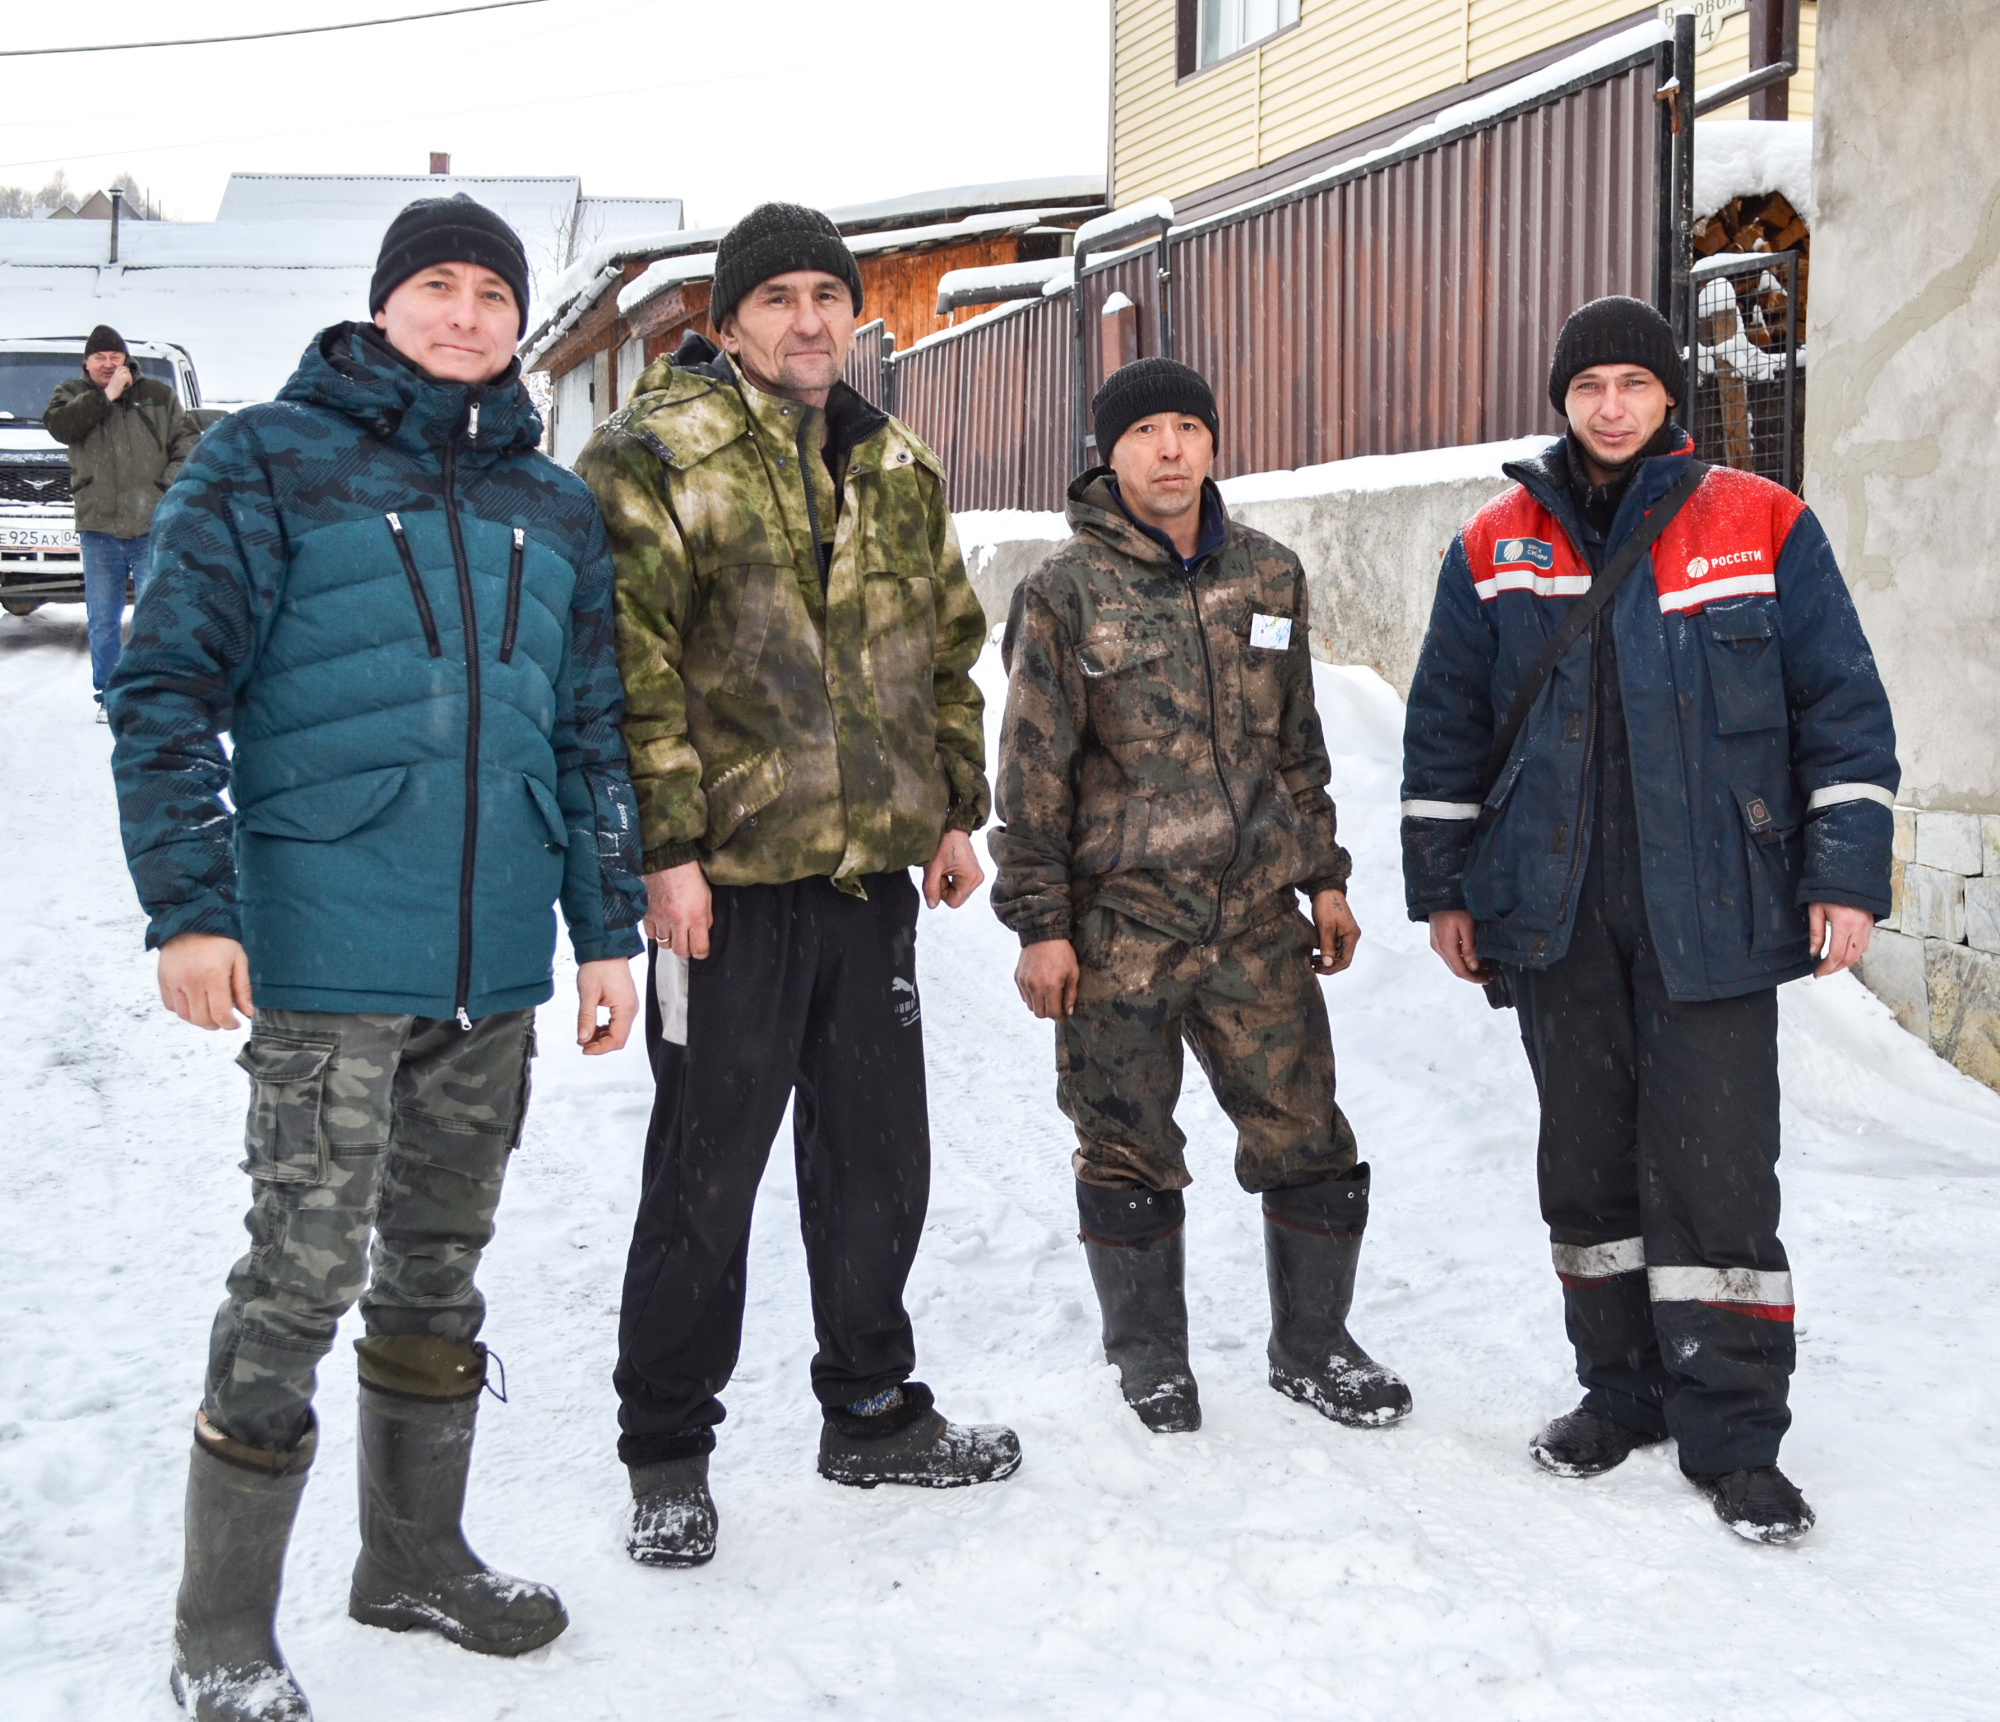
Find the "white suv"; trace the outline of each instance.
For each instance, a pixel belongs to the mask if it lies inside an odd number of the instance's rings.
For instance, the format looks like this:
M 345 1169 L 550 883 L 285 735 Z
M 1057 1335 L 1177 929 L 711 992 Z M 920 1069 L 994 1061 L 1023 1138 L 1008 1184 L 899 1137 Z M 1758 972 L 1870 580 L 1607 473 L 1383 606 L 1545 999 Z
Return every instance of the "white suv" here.
M 41 419 L 52 391 L 62 382 L 81 375 L 85 337 L 0 339 L 0 609 L 19 618 L 48 602 L 81 602 L 84 596 L 80 544 L 73 515 L 67 448 L 47 433 Z M 209 423 L 222 413 L 202 410 L 194 364 L 182 348 L 165 342 L 131 342 L 128 347 L 141 374 L 172 386 L 182 406 Z

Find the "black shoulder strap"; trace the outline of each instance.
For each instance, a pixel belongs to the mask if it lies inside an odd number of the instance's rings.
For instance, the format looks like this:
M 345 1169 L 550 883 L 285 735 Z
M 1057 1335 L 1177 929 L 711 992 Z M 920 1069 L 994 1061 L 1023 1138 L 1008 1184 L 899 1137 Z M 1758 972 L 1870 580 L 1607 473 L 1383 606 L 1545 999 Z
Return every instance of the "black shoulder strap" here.
M 1710 468 L 1706 463 L 1691 460 L 1682 476 L 1642 520 L 1592 582 L 1589 591 L 1571 608 L 1516 693 L 1506 716 L 1495 735 L 1481 792 L 1483 800 L 1500 778 L 1527 717 L 1558 663 L 1610 602 L 1625 579 L 1697 489 Z

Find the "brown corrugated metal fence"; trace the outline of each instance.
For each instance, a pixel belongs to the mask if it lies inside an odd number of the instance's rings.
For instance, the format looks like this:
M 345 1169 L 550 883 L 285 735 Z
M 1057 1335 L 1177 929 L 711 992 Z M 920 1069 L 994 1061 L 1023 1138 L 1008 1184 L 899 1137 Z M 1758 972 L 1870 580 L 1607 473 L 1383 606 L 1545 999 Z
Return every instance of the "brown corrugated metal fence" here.
M 1305 188 L 1173 233 L 1168 254 L 1173 353 L 1212 379 L 1222 415 L 1218 475 L 1296 467 L 1351 457 L 1493 440 L 1557 428 L 1544 391 L 1548 356 L 1563 317 L 1579 303 L 1608 292 L 1650 297 L 1653 239 L 1653 56 L 1650 48 L 1517 108 Z M 1072 302 L 1068 292 L 990 314 L 891 359 L 896 411 L 941 454 L 956 508 L 1059 508 L 1073 461 L 1068 443 Z M 1121 291 L 1140 308 L 1141 353 L 1157 352 L 1158 262 L 1152 248 L 1088 270 L 1082 282 L 1087 388 L 1103 378 L 1095 321 L 1106 298 Z

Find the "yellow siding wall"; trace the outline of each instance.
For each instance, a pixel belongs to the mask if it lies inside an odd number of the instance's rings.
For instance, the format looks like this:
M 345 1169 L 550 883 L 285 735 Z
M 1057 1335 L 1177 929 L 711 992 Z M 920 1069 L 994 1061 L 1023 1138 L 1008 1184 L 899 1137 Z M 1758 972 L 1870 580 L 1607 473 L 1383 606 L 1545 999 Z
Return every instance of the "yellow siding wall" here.
M 1633 13 L 1634 0 L 1302 0 L 1300 26 L 1178 84 L 1175 75 L 1175 0 L 1115 0 L 1114 197 L 1119 204 L 1156 194 L 1180 195 L 1215 184 Z M 1697 87 L 1724 82 L 1747 66 L 1747 19 L 1731 19 L 1721 42 L 1698 62 Z M 1792 116 L 1810 117 L 1814 4 L 1802 7 L 1802 75 L 1792 82 Z M 1718 117 L 1744 117 L 1741 105 Z
M 1748 72 L 1748 16 L 1740 14 L 1726 21 L 1716 45 L 1697 59 L 1696 92 L 1720 85 Z M 1809 0 L 1800 7 L 1800 73 L 1790 81 L 1788 109 L 1791 119 L 1811 119 L 1816 37 L 1816 2 Z M 1749 119 L 1748 99 L 1703 117 L 1715 119 Z

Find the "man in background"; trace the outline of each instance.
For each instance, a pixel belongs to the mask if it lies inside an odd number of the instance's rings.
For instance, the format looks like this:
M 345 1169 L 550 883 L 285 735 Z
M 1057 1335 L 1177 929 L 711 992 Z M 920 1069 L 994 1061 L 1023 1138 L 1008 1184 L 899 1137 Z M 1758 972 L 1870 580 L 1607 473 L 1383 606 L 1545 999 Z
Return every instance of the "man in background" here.
M 150 533 L 154 511 L 201 433 L 168 384 L 141 376 L 121 335 L 106 324 L 97 326 L 86 340 L 83 375 L 57 385 L 44 413 L 45 429 L 68 448 L 75 517 L 81 544 L 92 673 L 99 722 L 105 722 L 104 691 L 119 655 L 128 581 L 136 598 L 150 574 Z

